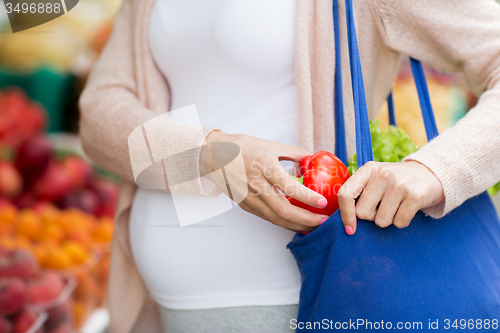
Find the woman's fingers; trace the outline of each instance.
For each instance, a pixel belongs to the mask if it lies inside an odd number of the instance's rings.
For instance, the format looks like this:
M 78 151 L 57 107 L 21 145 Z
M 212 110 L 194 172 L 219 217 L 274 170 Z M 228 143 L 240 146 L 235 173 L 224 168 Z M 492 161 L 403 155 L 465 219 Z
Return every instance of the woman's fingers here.
M 416 202 L 410 199 L 406 198 L 400 205 L 398 210 L 394 217 L 393 222 L 394 225 L 399 228 L 404 228 L 408 226 L 411 222 L 415 215 L 418 211 L 420 209 L 416 203 Z
M 339 206 L 342 220 L 347 234 L 351 235 L 355 233 L 357 224 L 356 215 L 356 200 L 363 191 L 371 176 L 375 168 L 372 162 L 369 162 L 348 179 L 340 189 L 338 193 Z
M 277 225 L 290 230 L 299 232 L 300 231 L 310 231 L 314 230 L 314 226 L 308 226 L 303 223 L 299 223 L 292 221 L 287 218 L 287 213 L 283 212 L 283 216 L 277 213 L 265 202 L 258 197 L 254 197 L 251 199 L 246 201 L 245 206 L 241 207 L 251 213 L 254 211 L 258 211 L 266 217 L 265 219 Z M 250 210 L 245 209 L 248 206 Z
M 323 208 L 327 206 L 327 201 L 324 196 L 304 186 L 297 181 L 291 178 L 290 176 L 283 168 L 280 164 L 276 162 L 268 167 L 264 172 L 264 177 L 274 186 L 285 194 L 306 204 L 314 207 Z
M 417 162 L 410 161 L 399 163 L 384 163 L 370 162 L 358 170 L 344 185 L 339 192 L 339 202 L 342 219 L 348 234 L 352 231 L 349 227 L 355 228 L 356 216 L 363 219 L 374 220 L 379 227 L 386 227 L 392 224 L 399 228 L 407 227 L 415 215 L 420 209 L 434 205 L 445 199 L 441 183 L 430 169 Z M 356 198 L 361 195 L 357 203 Z
M 266 216 L 259 211 L 251 207 L 243 202 L 242 201 L 239 205 L 242 209 L 249 213 L 259 217 L 264 220 L 271 222 Z
M 395 216 L 399 208 L 404 196 L 400 191 L 394 190 L 386 192 L 381 201 L 374 220 L 378 226 L 383 228 L 387 227 L 392 224 Z
M 277 191 L 275 187 L 270 184 L 265 184 L 263 190 L 267 195 L 261 197 L 262 199 L 273 212 L 282 219 L 308 227 L 316 227 L 320 225 L 322 221 L 329 217 L 326 215 L 321 215 L 313 213 L 299 207 L 292 205 L 285 197 L 285 196 Z
M 377 214 L 378 207 L 386 190 L 386 184 L 381 184 L 380 182 L 374 181 L 374 178 L 370 178 L 359 198 L 355 206 L 356 216 L 360 219 L 374 221 Z

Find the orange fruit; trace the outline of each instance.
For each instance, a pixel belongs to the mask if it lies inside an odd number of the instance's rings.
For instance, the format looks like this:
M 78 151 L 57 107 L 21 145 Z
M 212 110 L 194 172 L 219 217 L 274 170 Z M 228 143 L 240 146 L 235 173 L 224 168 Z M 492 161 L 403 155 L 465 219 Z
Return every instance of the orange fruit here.
M 73 312 L 75 324 L 76 328 L 81 328 L 85 322 L 89 314 L 89 308 L 86 304 L 81 301 L 75 300 L 73 303 Z
M 92 234 L 94 241 L 105 243 L 103 242 L 108 242 L 111 240 L 113 233 L 113 224 L 107 223 L 102 223 L 98 225 L 97 225 Z
M 57 247 L 56 243 L 51 240 L 47 240 L 33 246 L 33 252 L 39 263 L 42 267 L 46 267 L 46 263 L 49 256 L 49 253 L 53 250 L 57 249 Z
M 16 248 L 26 250 L 31 252 L 32 246 L 32 244 L 30 240 L 24 236 L 22 235 L 18 235 L 15 237 L 16 247 Z
M 104 216 L 99 219 L 100 224 L 101 223 L 108 223 L 113 225 L 114 223 L 114 219 L 112 217 L 106 216 Z
M 58 219 L 60 214 L 58 210 L 56 208 L 52 207 L 47 207 L 39 213 L 42 221 L 43 226 L 58 224 Z
M 39 240 L 52 240 L 57 243 L 63 241 L 65 237 L 65 233 L 63 229 L 59 226 L 55 224 L 51 224 L 43 227 L 40 235 Z
M 18 221 L 16 225 L 16 232 L 33 240 L 37 239 L 41 230 L 41 222 L 39 216 L 32 210 L 27 209 L 20 212 Z
M 37 245 L 36 244 L 33 248 L 33 253 L 38 262 L 42 267 L 44 266 L 47 255 L 47 251 L 46 250 L 43 246 Z
M 6 224 L 4 224 L 0 223 L 0 235 L 6 235 L 11 234 L 14 229 L 13 226 Z
M 90 255 L 88 251 L 79 243 L 75 241 L 68 241 L 64 243 L 62 247 L 65 252 L 71 260 L 73 265 L 79 265 L 84 263 L 88 259 Z
M 59 248 L 55 248 L 57 249 L 50 249 L 47 257 L 45 261 L 45 266 L 49 268 L 58 269 L 63 269 L 67 268 L 71 266 L 71 258 L 67 255 L 65 251 Z
M 88 246 L 91 242 L 92 240 L 90 232 L 86 229 L 84 228 L 80 228 L 82 229 L 75 229 L 68 231 L 66 239 L 69 240 L 75 241 L 83 245 L 84 246 Z
M 0 239 L 0 247 L 8 250 L 12 250 L 16 248 L 16 240 L 13 236 L 9 235 L 5 235 L 7 236 L 1 236 Z
M 18 211 L 16 207 L 10 205 L 4 207 L 0 209 L 0 224 L 13 226 L 17 220 L 18 216 Z

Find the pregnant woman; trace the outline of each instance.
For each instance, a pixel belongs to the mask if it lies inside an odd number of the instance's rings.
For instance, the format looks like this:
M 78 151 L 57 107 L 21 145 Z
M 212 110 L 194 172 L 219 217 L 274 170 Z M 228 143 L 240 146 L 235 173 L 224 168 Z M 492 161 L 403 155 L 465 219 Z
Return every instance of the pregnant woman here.
M 301 280 L 294 259 L 285 247 L 296 231 L 311 231 L 327 218 L 290 205 L 278 190 L 312 206 L 325 207 L 327 203 L 322 196 L 306 189 L 283 173 L 282 160 L 297 161 L 314 151 L 335 149 L 333 93 L 335 52 L 331 1 L 297 0 L 126 0 L 116 20 L 113 34 L 91 75 L 81 99 L 81 137 L 87 155 L 98 164 L 120 176 L 123 183 L 116 219 L 117 229 L 113 242 L 109 294 L 112 333 L 145 332 L 290 332 L 290 319 L 296 318 Z M 438 219 L 500 180 L 500 134 L 500 6 L 492 0 L 414 1 L 358 0 L 354 4 L 369 114 L 374 117 L 391 89 L 401 54 L 409 55 L 442 70 L 463 72 L 471 89 L 481 97 L 477 106 L 462 120 L 402 163 L 373 163 L 341 189 L 341 211 L 346 233 L 354 235 L 356 217 L 371 220 L 380 226 L 406 226 L 419 209 Z M 172 121 L 154 135 L 148 135 L 149 143 L 180 151 L 185 147 L 200 147 L 207 142 L 231 142 L 241 147 L 247 176 L 249 194 L 238 207 L 190 227 L 180 228 L 172 197 L 168 191 L 136 188 L 129 155 L 128 136 L 132 131 L 154 117 L 192 104 L 196 105 L 204 133 L 200 135 Z M 343 61 L 346 130 L 349 155 L 354 152 L 354 119 L 348 69 L 344 3 L 340 0 L 341 53 Z M 190 159 L 179 162 L 178 170 L 210 168 L 197 154 Z M 188 193 L 193 196 L 205 195 L 200 186 Z

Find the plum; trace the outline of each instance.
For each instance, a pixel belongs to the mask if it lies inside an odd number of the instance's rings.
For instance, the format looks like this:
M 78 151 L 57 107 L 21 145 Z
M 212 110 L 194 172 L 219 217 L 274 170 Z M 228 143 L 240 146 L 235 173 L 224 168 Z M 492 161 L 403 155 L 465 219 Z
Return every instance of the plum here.
M 25 175 L 31 177 L 36 177 L 43 173 L 47 168 L 52 157 L 52 144 L 47 137 L 40 135 L 26 140 L 20 145 L 15 163 L 18 169 Z
M 64 172 L 59 164 L 55 163 L 50 163 L 47 169 L 41 176 L 39 179 L 37 179 L 33 186 L 33 191 L 35 195 L 38 199 L 50 201 L 55 201 L 60 199 L 64 197 L 71 189 L 71 181 L 68 175 Z

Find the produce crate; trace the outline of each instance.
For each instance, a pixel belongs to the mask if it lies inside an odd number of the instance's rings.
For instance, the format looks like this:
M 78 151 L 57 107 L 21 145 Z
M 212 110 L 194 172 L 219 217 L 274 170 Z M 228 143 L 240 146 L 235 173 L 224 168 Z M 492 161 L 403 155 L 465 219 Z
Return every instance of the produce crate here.
M 45 321 L 46 321 L 48 316 L 46 312 L 41 308 L 40 307 L 32 306 L 32 309 L 38 314 L 38 318 L 37 319 L 30 329 L 25 332 L 26 333 L 45 333 L 44 326 Z
M 74 276 L 77 283 L 72 296 L 73 300 L 72 309 L 75 328 L 80 329 L 85 323 L 93 311 L 102 306 L 104 301 L 104 296 L 107 285 L 107 274 L 109 262 L 109 253 L 95 252 L 88 260 L 81 265 L 68 268 L 67 271 Z
M 77 283 L 76 279 L 69 274 L 65 274 L 64 277 L 66 283 L 65 286 L 57 299 L 40 305 L 40 306 L 47 314 L 47 318 L 43 325 L 44 329 L 43 333 L 69 333 L 73 331 L 74 324 L 72 308 L 73 304 L 73 294 Z

